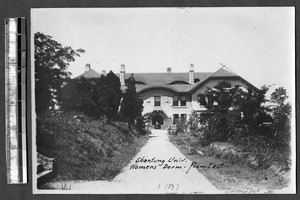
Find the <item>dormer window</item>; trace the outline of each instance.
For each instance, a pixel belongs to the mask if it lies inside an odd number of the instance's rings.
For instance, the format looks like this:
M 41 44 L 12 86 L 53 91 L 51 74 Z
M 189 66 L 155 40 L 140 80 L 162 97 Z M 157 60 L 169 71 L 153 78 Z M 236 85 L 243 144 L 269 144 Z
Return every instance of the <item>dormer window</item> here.
M 168 84 L 172 85 L 179 84 L 183 84 L 187 85 L 188 83 L 184 81 L 180 80 L 176 80 L 178 81 L 174 81 Z
M 173 106 L 178 106 L 179 104 L 179 96 L 173 96 Z
M 181 96 L 180 99 L 180 105 L 182 106 L 186 106 L 186 96 Z
M 154 106 L 161 106 L 161 96 L 154 96 Z

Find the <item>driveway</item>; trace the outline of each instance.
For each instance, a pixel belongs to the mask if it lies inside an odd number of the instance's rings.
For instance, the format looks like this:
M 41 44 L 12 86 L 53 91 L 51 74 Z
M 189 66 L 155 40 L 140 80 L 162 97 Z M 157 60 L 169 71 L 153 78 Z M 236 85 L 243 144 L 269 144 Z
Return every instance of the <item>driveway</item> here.
M 94 193 L 141 193 L 155 194 L 156 193 L 183 193 L 187 194 L 198 193 L 203 193 L 207 194 L 212 193 L 223 193 L 218 190 L 195 168 L 191 167 L 192 161 L 188 160 L 168 139 L 167 130 L 152 130 L 149 140 L 147 142 L 140 151 L 124 169 L 111 182 L 105 181 L 79 182 L 68 182 L 67 185 L 70 185 L 72 191 L 77 190 L 82 190 Z

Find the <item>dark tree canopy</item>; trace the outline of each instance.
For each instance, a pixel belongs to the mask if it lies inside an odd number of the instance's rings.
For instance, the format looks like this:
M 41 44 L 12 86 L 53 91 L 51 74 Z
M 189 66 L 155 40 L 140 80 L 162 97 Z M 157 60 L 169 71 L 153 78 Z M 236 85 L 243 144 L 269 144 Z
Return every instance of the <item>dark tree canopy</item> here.
M 134 124 L 134 121 L 138 119 L 139 122 L 142 123 L 142 121 L 140 118 L 142 117 L 143 105 L 143 101 L 137 96 L 135 84 L 135 80 L 133 74 L 126 80 L 126 90 L 123 96 L 123 98 L 121 104 L 120 115 L 121 119 L 122 119 L 127 122 L 129 126 Z
M 67 111 L 78 111 L 86 113 L 87 115 L 92 116 L 96 115 L 95 108 L 95 104 L 93 103 L 93 99 L 95 99 L 93 92 L 95 87 L 92 83 L 96 82 L 94 81 L 96 80 L 88 80 L 81 76 L 80 80 L 73 79 L 69 79 L 66 84 L 62 89 L 62 100 L 61 109 Z
M 96 82 L 95 95 L 96 99 L 95 100 L 97 115 L 100 117 L 105 116 L 109 119 L 115 119 L 117 116 L 118 109 L 120 104 L 120 100 L 122 96 L 122 93 L 120 89 L 120 81 L 119 77 L 115 75 L 111 70 L 107 75 L 108 76 L 101 76 L 101 78 Z
M 106 76 L 102 76 L 96 79 L 85 79 L 83 76 L 81 79 L 69 80 L 63 88 L 63 92 L 62 110 L 75 110 L 83 112 L 90 116 L 98 118 L 103 118 L 104 116 L 110 119 L 116 119 L 121 97 L 122 97 L 122 93 L 120 89 L 120 82 L 119 77 L 115 75 L 111 70 Z
M 84 50 L 80 49 L 74 50 L 68 46 L 65 47 L 61 44 L 53 39 L 50 35 L 45 35 L 42 33 L 38 32 L 34 34 L 34 43 L 35 75 L 36 82 L 35 86 L 36 102 L 36 109 L 37 113 L 45 111 L 49 109 L 54 109 L 55 105 L 61 105 L 60 93 L 61 95 L 61 89 L 66 80 L 70 77 L 71 73 L 67 71 L 70 62 L 75 61 L 75 57 L 80 55 L 80 53 L 84 53 Z
M 213 88 L 207 88 L 204 96 L 207 101 L 205 105 L 207 111 L 205 115 L 203 115 L 202 121 L 205 125 L 207 129 L 211 134 L 214 140 L 227 140 L 229 135 L 236 130 L 246 127 L 243 134 L 250 134 L 255 132 L 261 122 L 264 121 L 267 116 L 263 103 L 266 102 L 265 95 L 267 88 L 261 88 L 263 89 L 255 92 L 252 88 L 248 88 L 247 91 L 238 86 L 232 87 L 230 83 L 224 81 L 219 83 Z M 203 104 L 203 98 L 199 98 L 198 101 Z
M 278 87 L 271 95 L 271 102 L 274 104 L 272 109 L 272 113 L 274 121 L 274 125 L 276 132 L 277 130 L 276 141 L 276 145 L 285 148 L 289 147 L 291 136 L 290 132 L 291 130 L 290 117 L 291 119 L 291 104 L 287 102 L 286 103 L 288 96 L 286 91 L 287 90 L 282 87 Z

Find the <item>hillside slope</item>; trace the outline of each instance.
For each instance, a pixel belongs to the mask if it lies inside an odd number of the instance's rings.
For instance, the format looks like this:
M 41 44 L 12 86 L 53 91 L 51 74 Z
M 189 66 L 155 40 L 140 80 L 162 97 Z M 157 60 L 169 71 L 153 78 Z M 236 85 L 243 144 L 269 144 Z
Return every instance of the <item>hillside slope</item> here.
M 148 136 L 139 134 L 136 130 L 130 130 L 125 123 L 119 122 L 103 122 L 89 118 L 80 113 L 70 112 L 48 112 L 37 118 L 37 151 L 42 154 L 48 157 L 55 157 L 58 161 L 58 173 L 57 180 L 109 180 L 116 176 L 121 170 L 133 157 L 145 143 Z

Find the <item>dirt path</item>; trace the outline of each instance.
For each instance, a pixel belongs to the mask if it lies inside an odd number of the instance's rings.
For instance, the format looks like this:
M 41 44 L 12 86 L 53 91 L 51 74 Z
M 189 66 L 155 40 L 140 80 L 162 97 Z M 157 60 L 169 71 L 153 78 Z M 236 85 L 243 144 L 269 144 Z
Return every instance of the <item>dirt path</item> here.
M 66 185 L 71 187 L 71 191 L 76 190 L 80 191 L 84 190 L 93 191 L 95 193 L 172 193 L 189 193 L 187 194 L 196 193 L 223 193 L 218 190 L 196 169 L 190 167 L 192 162 L 185 157 L 168 139 L 167 131 L 163 130 L 152 130 L 150 137 L 146 144 L 130 163 L 123 169 L 121 173 L 114 178 L 112 182 L 103 181 L 81 182 L 67 182 Z

